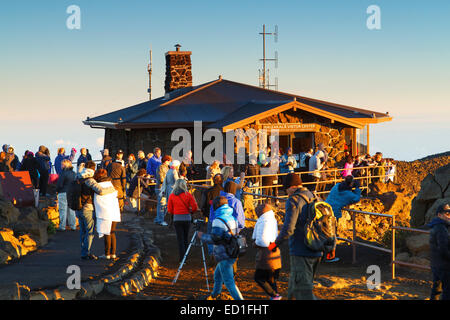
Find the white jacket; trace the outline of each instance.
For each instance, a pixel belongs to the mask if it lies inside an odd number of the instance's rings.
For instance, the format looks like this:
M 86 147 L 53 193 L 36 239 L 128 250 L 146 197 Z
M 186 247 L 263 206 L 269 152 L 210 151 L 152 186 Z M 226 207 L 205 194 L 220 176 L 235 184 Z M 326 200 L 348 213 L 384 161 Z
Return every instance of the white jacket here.
M 94 198 L 93 200 L 95 209 L 95 213 L 97 222 L 96 225 L 96 230 L 101 238 L 104 234 L 109 235 L 111 230 L 111 226 L 112 222 L 121 222 L 120 213 L 120 209 L 116 190 L 116 192 L 101 196 L 97 194 L 94 194 Z M 112 182 L 108 181 L 98 183 L 103 187 L 108 187 L 112 186 Z
M 258 219 L 255 225 L 252 237 L 255 241 L 256 245 L 262 247 L 268 247 L 270 243 L 275 241 L 275 240 L 278 235 L 278 223 L 272 210 L 270 210 L 261 215 Z

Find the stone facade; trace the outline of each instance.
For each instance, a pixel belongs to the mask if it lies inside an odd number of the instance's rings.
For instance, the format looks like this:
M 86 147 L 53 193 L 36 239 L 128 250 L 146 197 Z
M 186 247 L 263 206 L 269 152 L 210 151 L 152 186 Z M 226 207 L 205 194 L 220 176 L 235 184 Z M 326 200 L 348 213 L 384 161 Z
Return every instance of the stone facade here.
M 165 87 L 165 92 L 168 93 L 174 90 L 178 89 L 192 86 L 192 66 L 190 57 L 191 53 L 190 51 L 179 51 L 179 47 L 177 47 L 177 51 L 170 51 L 166 53 L 166 70 Z

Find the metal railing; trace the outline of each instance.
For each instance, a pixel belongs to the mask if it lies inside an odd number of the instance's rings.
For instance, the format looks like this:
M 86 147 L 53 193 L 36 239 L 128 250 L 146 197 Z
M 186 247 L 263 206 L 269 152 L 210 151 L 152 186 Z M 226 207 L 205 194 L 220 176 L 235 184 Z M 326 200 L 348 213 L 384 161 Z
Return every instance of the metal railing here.
M 431 270 L 430 266 L 425 266 L 416 264 L 399 261 L 395 260 L 396 254 L 396 230 L 400 230 L 419 233 L 428 234 L 431 232 L 424 230 L 411 228 L 398 226 L 394 225 L 396 224 L 395 215 L 382 214 L 351 209 L 343 208 L 343 209 L 351 214 L 352 224 L 352 239 L 348 239 L 339 237 L 336 238 L 339 240 L 351 243 L 353 252 L 352 255 L 352 263 L 356 263 L 356 245 L 367 247 L 376 250 L 388 253 L 391 255 L 391 271 L 392 279 L 395 279 L 395 266 L 398 265 L 413 268 L 417 268 L 425 270 Z M 356 214 L 361 214 L 381 217 L 385 217 L 391 221 L 390 228 L 392 233 L 391 244 L 391 249 L 376 246 L 359 241 L 356 240 L 357 231 L 356 228 Z

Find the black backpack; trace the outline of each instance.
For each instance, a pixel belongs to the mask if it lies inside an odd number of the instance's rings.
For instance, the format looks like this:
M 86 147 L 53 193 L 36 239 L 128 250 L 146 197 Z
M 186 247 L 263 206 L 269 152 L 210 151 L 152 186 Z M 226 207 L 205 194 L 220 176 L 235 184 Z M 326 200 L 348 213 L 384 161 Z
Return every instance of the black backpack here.
M 305 200 L 307 208 L 306 209 L 306 220 L 304 228 L 304 232 L 305 236 L 304 241 L 305 245 L 312 251 L 320 251 L 326 253 L 333 251 L 336 247 L 336 230 L 337 222 L 332 209 L 331 205 L 323 201 L 316 196 L 316 197 L 310 199 L 304 194 L 300 193 L 299 195 Z
M 74 179 L 70 184 L 68 188 L 67 195 L 67 200 L 69 208 L 73 210 L 78 211 L 82 209 L 81 192 L 82 181 L 78 180 L 80 179 Z
M 219 218 L 216 219 L 218 219 L 224 223 L 228 229 L 229 233 L 230 231 L 231 236 L 227 243 L 225 244 L 225 248 L 228 256 L 233 259 L 245 255 L 246 252 L 248 247 L 247 242 L 245 236 L 241 235 L 236 235 L 233 233 L 231 229 L 228 225 L 223 219 Z

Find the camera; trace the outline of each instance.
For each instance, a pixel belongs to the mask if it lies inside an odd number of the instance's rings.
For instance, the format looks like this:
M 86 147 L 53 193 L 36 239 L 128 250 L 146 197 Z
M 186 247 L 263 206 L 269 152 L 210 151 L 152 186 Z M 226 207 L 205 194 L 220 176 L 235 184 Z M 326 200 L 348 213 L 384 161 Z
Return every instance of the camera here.
M 193 223 L 195 230 L 199 230 L 204 226 L 206 225 L 206 221 L 201 219 L 195 219 L 193 222 Z

